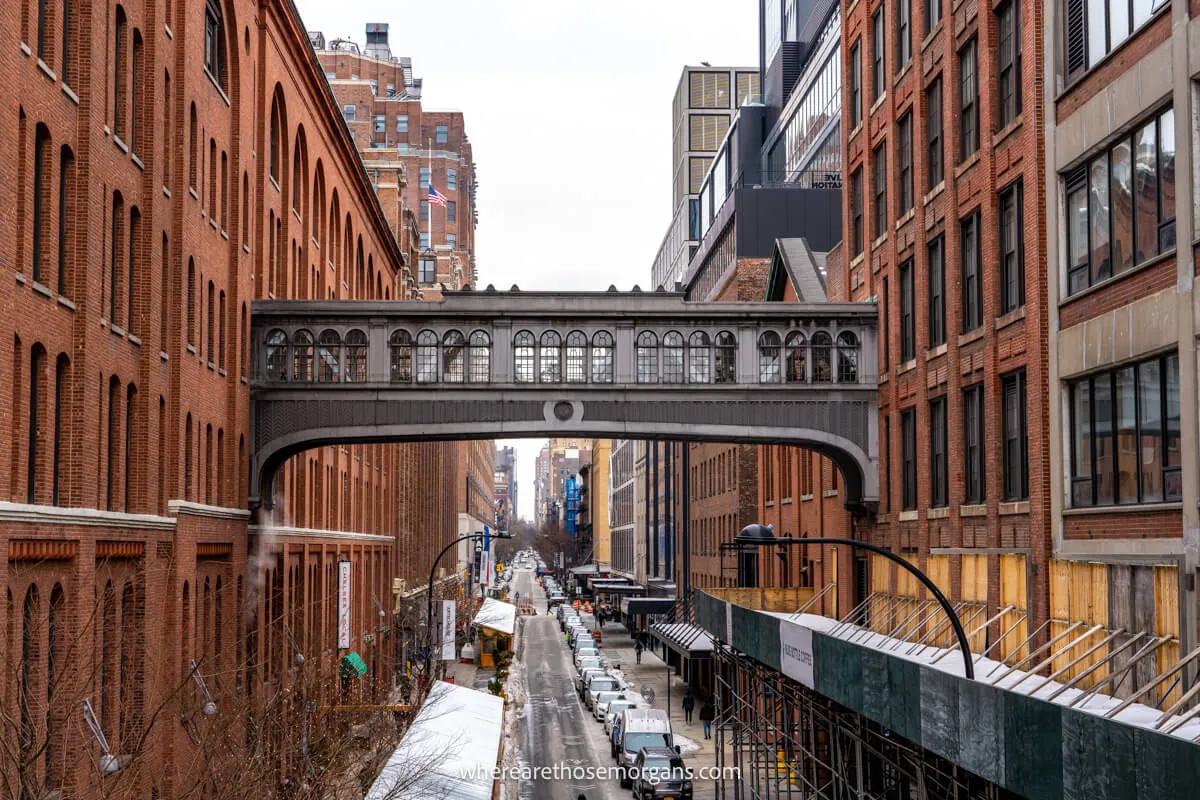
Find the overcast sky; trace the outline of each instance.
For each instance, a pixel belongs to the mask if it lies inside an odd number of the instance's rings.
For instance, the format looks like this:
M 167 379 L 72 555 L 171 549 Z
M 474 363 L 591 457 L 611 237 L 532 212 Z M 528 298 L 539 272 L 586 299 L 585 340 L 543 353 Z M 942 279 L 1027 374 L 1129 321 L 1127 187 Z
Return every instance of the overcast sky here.
M 462 110 L 478 170 L 479 190 L 476 248 L 480 285 L 551 290 L 649 288 L 650 268 L 672 216 L 671 107 L 682 66 L 706 61 L 718 66 L 751 66 L 757 63 L 757 0 L 610 0 L 600 3 L 577 0 L 433 0 L 399 3 L 374 0 L 296 0 L 307 29 L 365 44 L 366 22 L 389 22 L 392 53 L 413 58 L 414 76 L 424 78 L 423 107 Z M 532 518 L 534 461 L 542 441 L 518 441 L 519 515 Z

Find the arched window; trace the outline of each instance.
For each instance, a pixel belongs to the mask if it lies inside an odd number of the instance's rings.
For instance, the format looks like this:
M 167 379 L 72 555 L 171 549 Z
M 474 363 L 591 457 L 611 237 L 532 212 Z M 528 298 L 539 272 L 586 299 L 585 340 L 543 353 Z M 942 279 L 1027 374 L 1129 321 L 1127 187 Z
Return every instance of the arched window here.
M 363 331 L 355 329 L 348 332 L 345 341 L 345 364 L 344 381 L 349 382 L 362 383 L 368 381 L 367 364 L 368 342 L 367 336 Z
M 396 330 L 391 335 L 389 340 L 390 360 L 390 381 L 397 383 L 411 383 L 413 378 L 413 344 L 411 334 L 406 330 Z
M 313 378 L 312 370 L 313 364 L 313 336 L 308 330 L 302 329 L 295 332 L 291 345 L 292 353 L 292 376 L 295 380 L 303 382 L 311 382 Z
M 143 103 L 139 95 L 143 78 L 144 63 L 145 59 L 143 41 L 140 31 L 135 28 L 132 35 L 132 54 L 130 74 L 130 88 L 129 95 L 130 109 L 129 144 L 131 152 L 136 156 L 141 156 L 141 143 L 143 126 L 142 117 L 145 112 Z
M 221 370 L 225 370 L 226 340 L 226 296 L 224 290 L 220 290 L 218 298 L 218 366 Z
M 423 330 L 417 336 L 417 383 L 433 383 L 437 381 L 438 375 L 438 337 L 432 330 Z
M 45 283 L 44 268 L 49 262 L 48 239 L 46 235 L 50 216 L 50 183 L 52 171 L 52 155 L 51 140 L 48 128 L 42 124 L 36 125 L 35 142 L 32 210 L 33 214 L 32 235 L 32 278 L 35 283 Z
M 244 172 L 243 174 L 241 204 L 241 238 L 242 244 L 248 246 L 249 242 L 249 221 L 250 217 L 249 208 L 249 188 L 248 173 Z
M 842 331 L 838 337 L 838 373 L 837 382 L 842 383 L 858 383 L 859 342 L 855 334 L 849 331 Z
M 125 117 L 126 105 L 125 90 L 126 72 L 128 68 L 126 35 L 127 37 L 127 19 L 123 7 L 118 5 L 115 12 L 114 43 L 115 48 L 113 66 L 113 135 L 119 138 L 126 137 L 125 124 Z M 39 0 L 42 4 L 47 0 Z
M 612 383 L 614 378 L 614 352 L 613 348 L 614 342 L 612 335 L 606 331 L 599 331 L 593 335 L 591 354 L 591 373 L 592 381 L 596 383 Z
M 185 422 L 185 453 L 184 476 L 185 481 L 184 492 L 184 500 L 193 500 L 194 466 L 194 436 L 192 415 L 188 412 Z
M 658 338 L 652 331 L 643 331 L 638 336 L 636 342 L 637 383 L 658 383 Z
M 215 323 L 215 287 L 214 282 L 210 280 L 207 285 L 207 309 L 206 320 L 207 324 L 206 333 L 206 350 L 205 355 L 206 359 L 210 364 L 214 361 Z
M 562 381 L 562 338 L 556 331 L 546 331 L 541 334 L 539 342 L 539 382 L 546 383 L 558 383 Z
M 824 331 L 819 331 L 813 334 L 811 341 L 812 375 L 812 383 L 827 383 L 833 380 L 831 356 L 832 340 L 829 334 Z
M 73 269 L 74 260 L 71 254 L 74 244 L 75 176 L 75 170 L 73 152 L 69 146 L 63 145 L 60 151 L 59 196 L 58 209 L 58 228 L 57 289 L 59 294 L 65 297 L 69 296 L 73 288 L 73 275 L 68 273 Z
M 24 601 L 20 669 L 20 695 L 19 699 L 20 713 L 20 750 L 22 763 L 32 759 L 35 742 L 35 728 L 34 712 L 40 704 L 34 696 L 35 686 L 40 664 L 40 635 L 38 629 L 40 618 L 40 599 L 36 585 L 31 585 L 27 590 Z
M 227 53 L 225 43 L 224 27 L 220 4 L 215 0 L 209 0 L 206 4 L 205 21 L 204 67 L 215 82 L 223 91 L 227 91 L 226 78 L 226 67 Z
M 141 215 L 138 207 L 134 206 L 130 208 L 129 219 L 129 243 L 127 259 L 126 287 L 127 291 L 126 302 L 126 329 L 131 334 L 141 334 L 140 327 L 137 323 L 135 312 L 135 302 L 137 298 L 137 269 L 139 265 L 141 248 Z
M 443 364 L 442 370 L 444 383 L 463 383 L 465 378 L 465 340 L 462 333 L 456 330 L 452 330 L 445 333 L 442 340 L 443 352 L 442 356 Z
M 198 162 L 199 131 L 196 107 L 194 102 L 190 104 L 189 121 L 189 144 L 188 185 L 194 191 L 197 186 Z
M 282 123 L 278 92 L 273 99 L 270 118 L 269 145 L 269 175 L 278 183 L 280 176 L 282 142 L 281 141 L 281 131 Z
M 711 340 L 707 333 L 698 330 L 690 335 L 688 345 L 688 382 L 702 384 L 711 382 Z
M 123 195 L 118 191 L 114 191 L 112 199 L 110 242 L 109 297 L 109 319 L 112 324 L 118 324 L 117 317 L 121 268 L 120 262 L 122 253 L 123 239 L 125 233 Z
M 587 336 L 580 331 L 571 331 L 566 338 L 566 379 L 568 383 L 582 383 L 587 381 Z
M 490 364 L 491 342 L 489 334 L 482 330 L 476 330 L 471 334 L 469 342 L 469 381 L 473 383 L 486 383 L 490 381 Z
M 786 374 L 787 382 L 803 383 L 807 381 L 807 341 L 805 335 L 797 330 L 788 334 L 785 344 Z
M 65 437 L 65 423 L 66 413 L 64 407 L 69 396 L 70 360 L 66 354 L 60 354 L 56 360 L 53 433 L 52 472 L 52 496 L 51 501 L 53 505 L 60 505 L 61 495 L 61 478 L 63 470 L 62 447 Z
M 664 383 L 684 383 L 684 340 L 682 334 L 675 331 L 671 331 L 664 335 L 662 342 L 662 370 Z
M 282 329 L 274 329 L 267 334 L 266 341 L 266 368 L 268 381 L 288 381 L 288 348 L 287 335 Z
M 137 389 L 132 383 L 127 386 L 127 395 L 125 409 L 124 432 L 124 444 L 123 448 L 124 462 L 122 473 L 122 483 L 124 492 L 123 501 L 123 510 L 127 512 L 131 511 L 131 495 L 134 482 L 132 472 L 135 464 L 139 463 L 134 449 L 139 445 L 133 434 L 135 413 L 137 402 Z
M 318 382 L 336 382 L 340 380 L 340 349 L 341 342 L 339 334 L 335 330 L 328 329 L 319 334 L 318 345 Z
M 172 89 L 170 72 L 164 69 L 163 101 L 167 106 L 163 114 L 163 125 L 161 137 L 162 151 L 162 185 L 168 188 L 172 186 L 171 178 L 172 136 L 172 116 L 170 112 L 170 106 L 172 98 Z
M 759 363 L 759 383 L 780 383 L 781 375 L 780 363 L 781 357 L 781 343 L 779 335 L 771 330 L 760 335 L 758 343 Z
M 196 310 L 196 274 L 195 270 L 194 259 L 189 258 L 188 264 L 187 285 L 186 289 L 187 317 L 187 344 L 195 346 Z
M 42 400 L 41 388 L 42 389 L 47 358 L 47 353 L 40 343 L 34 345 L 31 352 L 30 369 L 28 420 L 28 455 L 26 467 L 27 473 L 27 502 L 31 504 L 38 502 L 38 488 L 39 462 L 41 458 L 39 433 L 42 423 L 40 416 Z
M 737 343 L 734 335 L 726 330 L 718 333 L 715 339 L 714 354 L 715 383 L 737 383 L 737 370 L 736 361 Z
M 73 77 L 71 61 L 74 54 L 75 34 L 75 3 L 71 0 L 63 0 L 62 7 L 62 52 L 60 77 L 63 84 L 70 87 Z
M 533 383 L 535 374 L 535 339 L 532 333 L 528 331 L 520 331 L 514 337 L 513 343 L 514 353 L 514 381 L 520 383 Z

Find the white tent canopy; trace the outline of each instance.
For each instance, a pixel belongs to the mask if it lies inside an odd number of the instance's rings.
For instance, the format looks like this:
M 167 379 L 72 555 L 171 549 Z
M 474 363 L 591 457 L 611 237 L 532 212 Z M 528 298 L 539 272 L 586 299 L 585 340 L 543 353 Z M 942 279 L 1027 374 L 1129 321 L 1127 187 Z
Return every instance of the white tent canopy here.
M 494 782 L 493 771 L 497 764 L 502 734 L 504 698 L 443 682 L 436 682 L 412 725 L 365 796 L 364 800 L 416 800 L 450 798 L 466 800 L 491 800 Z
M 517 609 L 515 605 L 487 597 L 473 621 L 475 625 L 487 628 L 501 633 L 510 635 L 514 634 Z

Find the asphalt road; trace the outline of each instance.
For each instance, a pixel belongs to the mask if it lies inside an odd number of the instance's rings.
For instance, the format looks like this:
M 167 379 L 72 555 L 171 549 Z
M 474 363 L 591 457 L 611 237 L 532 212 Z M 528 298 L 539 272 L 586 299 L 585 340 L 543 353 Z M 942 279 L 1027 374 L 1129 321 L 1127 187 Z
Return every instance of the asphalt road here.
M 579 701 L 573 687 L 574 670 L 572 660 L 555 617 L 545 614 L 545 597 L 534 581 L 532 571 L 522 570 L 514 575 L 513 588 L 526 598 L 531 591 L 541 615 L 526 618 L 522 648 L 528 704 L 525 717 L 522 721 L 521 763 L 536 770 L 557 768 L 563 777 L 523 782 L 519 789 L 520 800 L 575 800 L 581 792 L 590 800 L 615 800 L 630 797 L 628 790 L 621 790 L 616 778 L 597 779 L 591 774 L 571 774 L 589 767 L 609 767 L 613 765 L 601 725 L 594 720 Z

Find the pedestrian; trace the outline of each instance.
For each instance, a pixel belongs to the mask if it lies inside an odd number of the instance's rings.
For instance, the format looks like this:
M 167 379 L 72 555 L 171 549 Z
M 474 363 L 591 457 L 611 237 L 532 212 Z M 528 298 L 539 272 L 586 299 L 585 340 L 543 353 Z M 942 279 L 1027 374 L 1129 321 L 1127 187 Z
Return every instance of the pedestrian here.
M 685 694 L 682 702 L 682 706 L 685 716 L 685 721 L 689 724 L 691 724 L 693 720 L 693 712 L 695 704 L 695 699 L 690 689 Z
M 637 664 L 641 664 L 642 660 L 643 646 L 640 639 L 635 642 L 635 655 Z
M 711 739 L 711 729 L 713 720 L 715 716 L 715 710 L 711 698 L 706 698 L 702 707 L 699 713 L 699 717 L 703 727 L 704 739 Z

